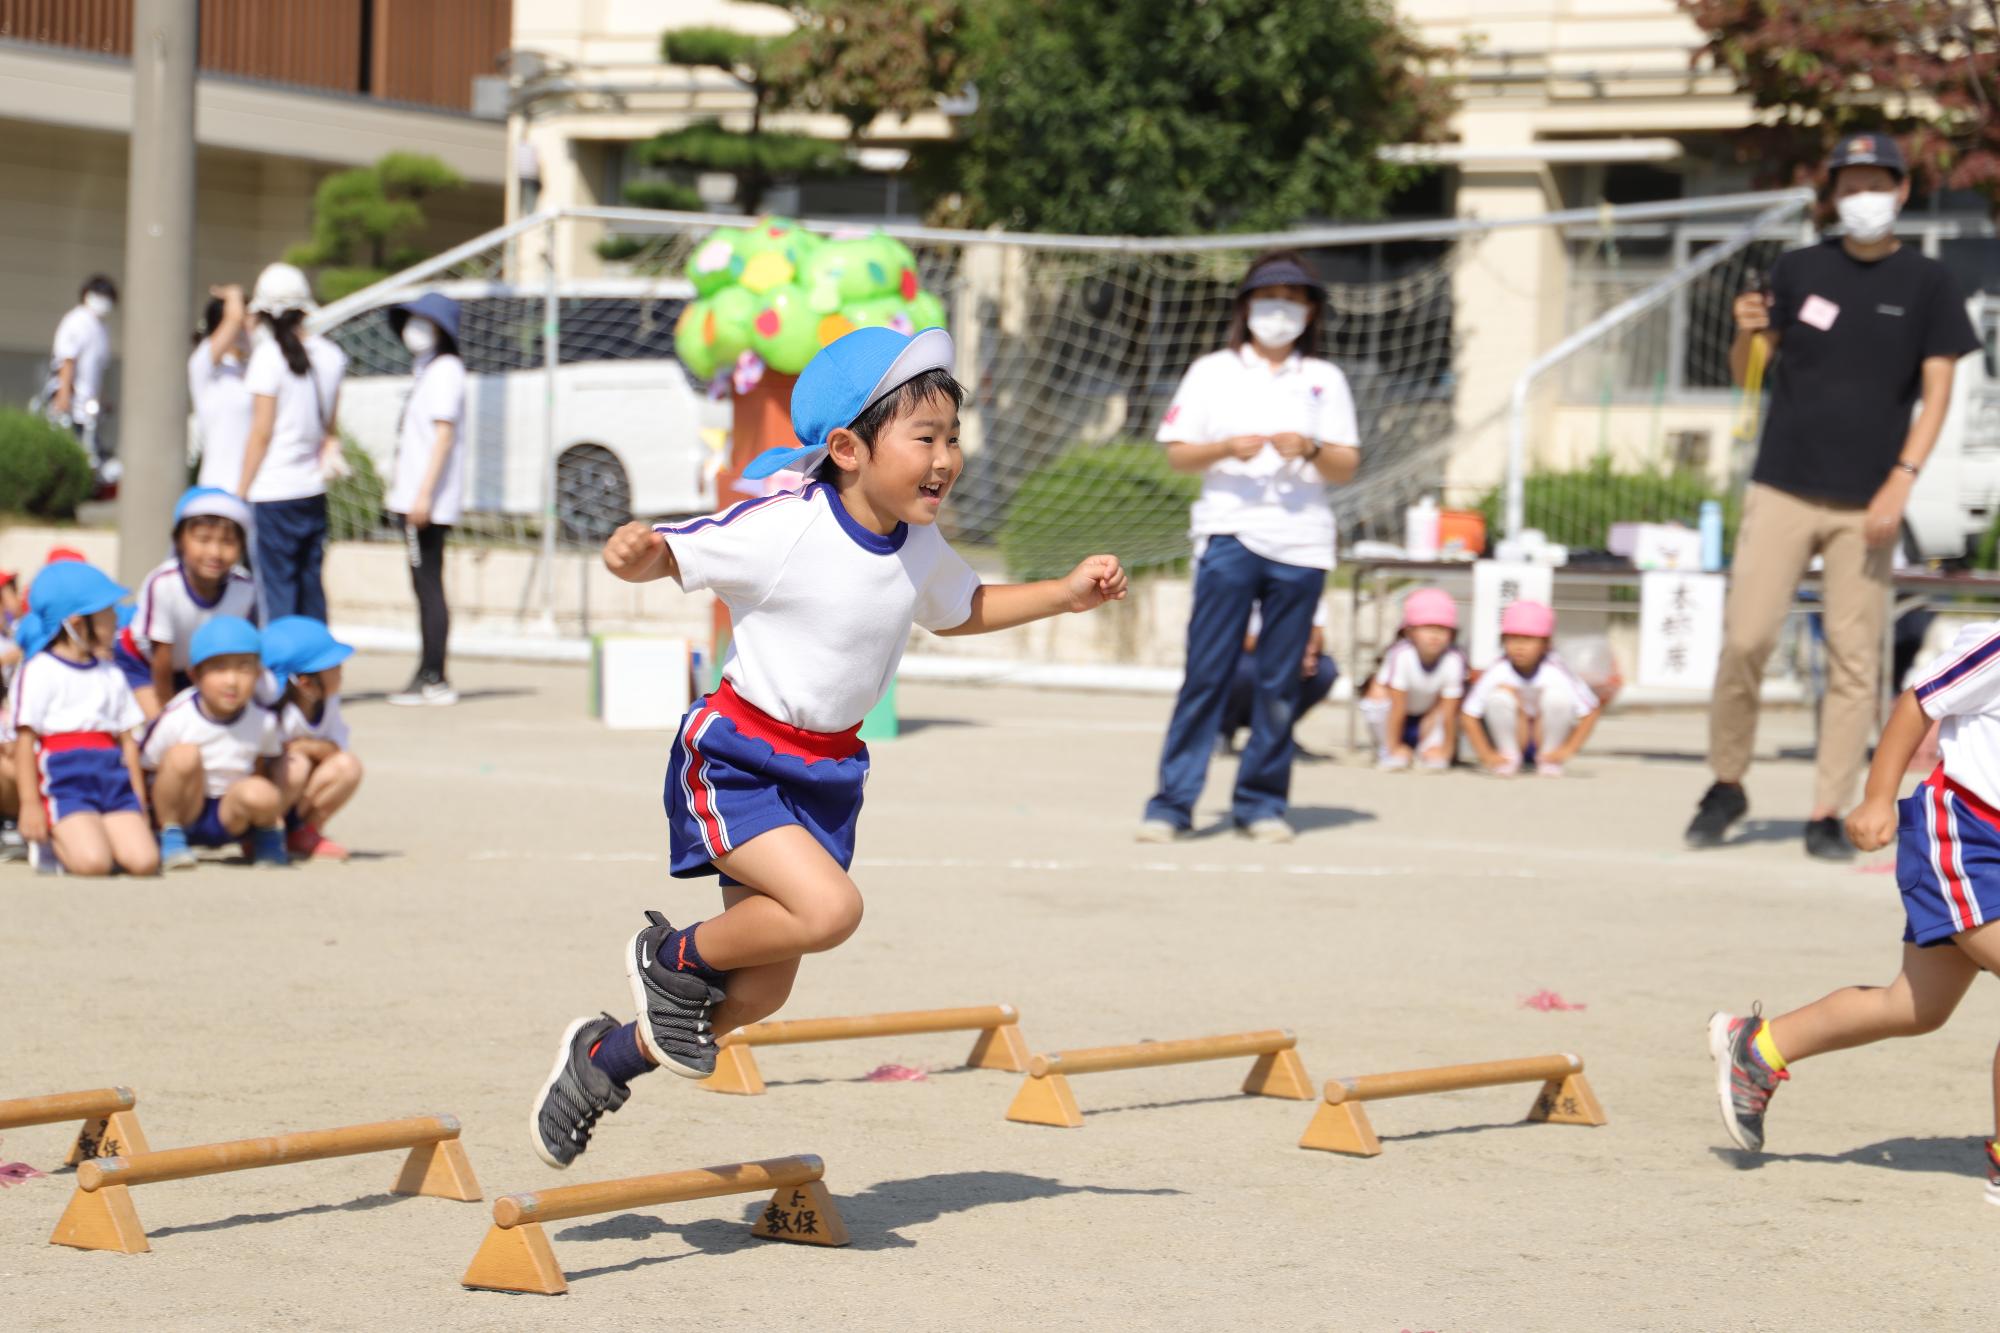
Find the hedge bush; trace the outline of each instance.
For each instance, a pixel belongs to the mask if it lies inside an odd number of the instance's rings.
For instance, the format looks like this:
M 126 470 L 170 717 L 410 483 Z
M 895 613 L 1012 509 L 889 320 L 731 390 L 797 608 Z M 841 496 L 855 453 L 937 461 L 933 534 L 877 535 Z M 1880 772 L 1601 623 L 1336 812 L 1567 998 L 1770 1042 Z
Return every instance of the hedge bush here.
M 0 408 L 0 511 L 50 519 L 69 519 L 94 490 L 93 470 L 88 456 L 70 433 L 37 414 L 18 409 Z
M 328 484 L 328 541 L 367 539 L 384 528 L 385 485 L 368 452 L 349 436 L 342 434 L 342 452 L 351 474 Z
M 1691 470 L 1614 471 L 1608 459 L 1599 459 L 1585 467 L 1570 471 L 1529 473 L 1524 482 L 1524 525 L 1543 531 L 1551 541 L 1576 549 L 1604 550 L 1612 522 L 1677 522 L 1695 526 L 1703 502 L 1713 499 L 1723 504 L 1726 551 L 1732 548 L 1740 513 L 1740 497 L 1715 490 L 1704 474 Z M 1505 487 L 1498 487 L 1484 495 L 1477 506 L 1486 520 L 1490 543 L 1504 538 Z
M 1010 574 L 1025 581 L 1063 575 L 1087 555 L 1109 551 L 1132 569 L 1183 562 L 1189 551 L 1189 511 L 1201 488 L 1200 478 L 1171 470 L 1163 447 L 1152 442 L 1128 440 L 1099 445 L 1078 443 L 1022 482 L 1012 499 L 999 533 L 999 546 Z

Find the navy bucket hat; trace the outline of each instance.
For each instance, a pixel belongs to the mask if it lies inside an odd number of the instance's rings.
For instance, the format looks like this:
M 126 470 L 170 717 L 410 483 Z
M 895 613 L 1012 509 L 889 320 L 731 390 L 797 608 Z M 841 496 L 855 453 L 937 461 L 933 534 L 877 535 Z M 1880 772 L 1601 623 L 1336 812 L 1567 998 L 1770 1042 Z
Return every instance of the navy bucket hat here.
M 460 306 L 457 302 L 437 292 L 429 292 L 411 301 L 397 304 L 389 310 L 389 321 L 392 328 L 399 336 L 411 315 L 419 315 L 429 320 L 450 337 L 455 344 L 459 341 Z
M 1237 296 L 1243 297 L 1260 288 L 1293 285 L 1304 287 L 1323 301 L 1327 295 L 1324 282 L 1304 264 L 1288 257 L 1276 257 L 1257 264 L 1248 272 L 1237 289 Z

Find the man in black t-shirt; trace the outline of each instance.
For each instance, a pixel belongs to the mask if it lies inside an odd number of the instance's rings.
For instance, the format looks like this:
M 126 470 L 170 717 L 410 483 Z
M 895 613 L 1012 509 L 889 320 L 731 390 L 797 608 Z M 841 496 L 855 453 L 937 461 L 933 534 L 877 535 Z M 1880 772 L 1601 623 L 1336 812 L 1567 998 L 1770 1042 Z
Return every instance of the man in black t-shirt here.
M 1943 426 L 1957 359 L 1981 345 L 1944 267 L 1898 243 L 1891 228 L 1909 190 L 1901 151 L 1886 134 L 1856 134 L 1841 141 L 1828 165 L 1829 187 L 1844 234 L 1782 256 L 1771 271 L 1768 290 L 1738 297 L 1730 368 L 1740 384 L 1758 342 L 1772 363 L 1770 404 L 1732 560 L 1723 643 L 1711 708 L 1709 761 L 1715 777 L 1685 835 L 1690 846 L 1716 846 L 1749 807 L 1741 783 L 1752 757 L 1762 674 L 1801 579 L 1815 555 L 1823 561 L 1827 687 L 1821 714 L 1815 795 L 1804 838 L 1809 855 L 1842 861 L 1853 856 L 1838 817 L 1852 800 L 1874 725 L 1892 555 L 1912 487 Z

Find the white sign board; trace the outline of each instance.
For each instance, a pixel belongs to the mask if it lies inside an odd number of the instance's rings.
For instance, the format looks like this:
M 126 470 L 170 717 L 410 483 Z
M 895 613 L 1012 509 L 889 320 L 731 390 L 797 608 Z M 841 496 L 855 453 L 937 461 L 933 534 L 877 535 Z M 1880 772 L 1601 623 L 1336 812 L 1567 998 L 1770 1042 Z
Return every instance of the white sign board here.
M 1722 641 L 1726 582 L 1724 575 L 1670 571 L 1650 571 L 1642 574 L 1638 682 L 1643 687 L 1712 690 Z
M 1480 560 L 1473 565 L 1473 610 L 1470 641 L 1470 663 L 1481 670 L 1500 656 L 1499 622 L 1505 607 L 1517 600 L 1526 599 L 1552 605 L 1553 571 L 1548 565 Z
M 675 731 L 690 703 L 690 644 L 685 639 L 630 636 L 600 636 L 595 643 L 596 710 L 604 725 L 611 729 Z

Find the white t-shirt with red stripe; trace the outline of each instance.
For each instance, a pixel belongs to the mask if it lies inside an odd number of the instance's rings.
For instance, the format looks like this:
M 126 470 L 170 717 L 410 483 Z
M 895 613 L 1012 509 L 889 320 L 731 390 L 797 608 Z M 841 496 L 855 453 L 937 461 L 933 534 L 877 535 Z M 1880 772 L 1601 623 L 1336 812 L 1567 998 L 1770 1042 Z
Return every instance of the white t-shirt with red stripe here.
M 26 659 L 12 685 L 9 717 L 14 728 L 30 727 L 41 737 L 83 732 L 104 732 L 118 737 L 135 731 L 144 724 L 144 716 L 122 673 L 111 663 L 98 658 L 88 663 L 76 663 L 46 650 Z
M 1428 713 L 1442 699 L 1464 698 L 1468 673 L 1464 656 L 1456 646 L 1446 648 L 1432 664 L 1426 666 L 1415 644 L 1407 639 L 1399 639 L 1391 645 L 1378 670 L 1378 678 L 1386 687 L 1404 692 L 1406 714 L 1414 718 Z
M 1928 717 L 1939 722 L 1939 744 L 1945 777 L 1965 788 L 1990 807 L 2000 808 L 2000 620 L 1962 626 L 1946 653 L 1928 667 L 1913 689 L 1919 706 Z
M 174 670 L 183 674 L 189 671 L 189 645 L 196 630 L 215 616 L 237 616 L 257 624 L 258 608 L 254 579 L 240 568 L 230 571 L 216 600 L 205 603 L 188 583 L 178 557 L 156 566 L 141 587 L 133 619 L 123 632 L 127 652 L 142 662 L 149 662 L 155 644 L 172 644 Z
M 722 672 L 745 702 L 781 722 L 816 732 L 840 732 L 858 724 L 889 690 L 913 624 L 940 631 L 965 623 L 980 579 L 932 525 L 899 525 L 891 535 L 875 534 L 851 518 L 830 485 L 813 481 L 802 490 L 765 496 L 691 522 L 656 526 L 674 554 L 684 591 L 714 590 L 731 612 L 733 642 Z
M 1476 719 L 1484 716 L 1487 701 L 1497 689 L 1506 686 L 1513 688 L 1522 700 L 1522 710 L 1529 717 L 1539 716 L 1545 695 L 1558 691 L 1570 697 L 1576 716 L 1581 716 L 1596 711 L 1601 702 L 1592 689 L 1552 649 L 1547 652 L 1531 677 L 1523 677 L 1504 654 L 1485 669 L 1466 695 L 1462 708 L 1464 715 Z

